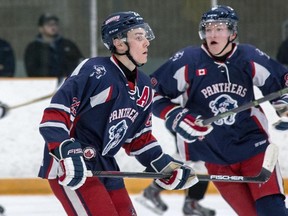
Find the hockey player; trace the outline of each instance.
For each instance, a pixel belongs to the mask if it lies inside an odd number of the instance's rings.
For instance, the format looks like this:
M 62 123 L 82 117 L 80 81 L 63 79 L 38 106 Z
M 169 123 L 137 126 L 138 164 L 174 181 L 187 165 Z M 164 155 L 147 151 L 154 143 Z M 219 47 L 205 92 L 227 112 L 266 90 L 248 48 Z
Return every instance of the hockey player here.
M 252 176 L 257 175 L 260 171 L 262 165 L 264 153 L 270 142 L 268 132 L 268 121 L 260 107 L 255 107 L 221 119 L 206 127 L 214 129 L 204 137 L 194 131 L 201 125 L 201 119 L 208 118 L 242 105 L 254 100 L 254 86 L 258 86 L 264 95 L 279 90 L 288 86 L 288 72 L 283 66 L 252 45 L 234 43 L 238 33 L 238 16 L 231 7 L 219 5 L 203 14 L 199 27 L 199 34 L 204 43 L 199 47 L 187 47 L 179 51 L 151 75 L 151 82 L 156 90 L 154 98 L 153 112 L 156 116 L 165 120 L 166 127 L 171 131 L 177 133 L 178 147 L 181 155 L 187 160 L 195 161 L 204 160 L 209 174 Z M 260 184 L 250 183 L 240 183 L 219 182 L 214 184 L 223 197 L 239 216 L 270 215 L 284 216 L 288 214 L 285 206 L 283 186 L 278 163 L 269 180 L 265 183 Z M 282 97 L 271 102 L 280 116 L 287 116 L 288 100 L 288 95 L 283 95 Z
M 137 68 L 146 63 L 150 41 L 155 38 L 152 30 L 139 14 L 135 12 L 129 11 L 116 13 L 109 16 L 103 23 L 101 30 L 103 43 L 112 53 L 112 57 L 97 57 L 84 60 L 65 81 L 52 99 L 50 105 L 45 110 L 40 126 L 40 132 L 45 140 L 44 160 L 39 173 L 40 177 L 47 178 L 54 193 L 61 203 L 68 215 L 99 215 L 120 216 L 137 215 L 125 188 L 123 179 L 115 178 L 107 178 L 87 177 L 87 170 L 120 170 L 114 156 L 122 146 L 128 155 L 134 156 L 150 172 L 160 172 L 172 174 L 170 179 L 159 179 L 154 181 L 160 186 L 169 190 L 188 188 L 197 183 L 198 179 L 193 174 L 193 170 L 182 163 L 165 154 L 151 132 L 151 106 L 153 94 L 149 78 Z M 202 127 L 199 127 L 199 134 L 207 134 L 201 131 Z

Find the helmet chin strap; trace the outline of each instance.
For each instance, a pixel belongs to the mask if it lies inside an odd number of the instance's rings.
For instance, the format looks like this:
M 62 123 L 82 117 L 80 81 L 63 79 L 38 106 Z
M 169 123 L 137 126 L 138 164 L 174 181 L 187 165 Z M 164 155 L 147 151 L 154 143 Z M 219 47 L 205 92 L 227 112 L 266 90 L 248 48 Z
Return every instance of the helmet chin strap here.
M 128 49 L 125 53 L 128 58 L 136 67 L 140 67 L 144 65 L 143 63 L 141 64 L 136 62 L 132 56 L 131 56 L 130 52 L 130 48 L 128 45 Z
M 228 36 L 227 42 L 223 49 L 221 51 L 214 56 L 219 56 L 227 47 L 229 44 L 230 43 L 232 43 L 237 37 L 237 33 L 236 36 L 233 40 L 229 40 L 230 35 L 229 38 Z
M 130 52 L 130 47 L 128 43 L 127 42 L 123 42 L 127 45 L 128 49 L 125 53 L 118 53 L 115 49 L 114 52 L 115 54 L 122 55 L 126 55 L 131 62 L 137 67 L 140 67 L 144 65 L 144 62 L 143 64 L 137 63 L 131 55 Z

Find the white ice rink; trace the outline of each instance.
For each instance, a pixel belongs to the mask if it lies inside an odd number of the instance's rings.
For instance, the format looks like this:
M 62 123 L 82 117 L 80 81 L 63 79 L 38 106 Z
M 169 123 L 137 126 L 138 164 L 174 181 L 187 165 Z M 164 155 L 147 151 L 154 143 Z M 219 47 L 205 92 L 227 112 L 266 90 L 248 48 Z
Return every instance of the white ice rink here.
M 34 195 L 32 196 L 0 196 L 0 203 L 5 209 L 5 216 L 64 216 L 66 215 L 60 204 L 56 198 L 52 195 L 39 196 Z M 220 196 L 216 195 L 206 195 L 205 199 L 201 201 L 203 205 L 217 210 L 217 216 L 234 216 L 236 215 Z M 171 195 L 163 194 L 162 197 L 165 202 L 169 205 L 169 210 L 162 215 L 164 216 L 181 216 L 182 214 L 183 196 L 179 194 Z M 138 216 L 158 216 L 156 214 L 142 206 L 142 205 L 135 201 L 135 197 L 140 195 L 131 195 L 132 199 L 137 212 Z
M 4 207 L 6 212 L 4 216 L 64 216 L 66 215 L 60 204 L 56 198 L 52 195 L 39 196 L 34 195 L 32 196 L 0 196 L 0 204 Z M 230 207 L 219 195 L 215 194 L 208 194 L 200 203 L 204 206 L 215 209 L 217 216 L 237 216 Z M 183 195 L 178 194 L 172 195 L 162 194 L 162 198 L 169 206 L 169 210 L 161 216 L 182 216 Z M 138 216 L 158 216 L 134 200 L 138 195 L 131 195 L 133 202 L 137 212 Z

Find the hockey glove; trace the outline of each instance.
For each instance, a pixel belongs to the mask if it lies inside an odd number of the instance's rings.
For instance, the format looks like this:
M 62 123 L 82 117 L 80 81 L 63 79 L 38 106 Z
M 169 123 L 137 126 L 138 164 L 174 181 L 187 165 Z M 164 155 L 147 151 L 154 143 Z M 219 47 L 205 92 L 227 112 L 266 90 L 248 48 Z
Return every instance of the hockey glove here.
M 281 96 L 281 98 L 273 103 L 272 104 L 276 111 L 279 117 L 283 117 L 284 116 L 288 117 L 288 94 L 285 94 Z
M 72 139 L 68 140 L 66 140 L 61 143 L 59 147 L 53 151 L 52 155 L 56 157 L 59 161 L 60 166 L 59 167 L 59 184 L 70 187 L 72 190 L 76 190 L 84 184 L 86 180 L 87 170 L 86 165 L 83 158 L 83 152 L 80 143 L 75 141 Z
M 8 106 L 0 101 L 0 118 L 2 118 L 6 115 L 8 110 Z
M 166 118 L 166 122 L 165 122 L 167 129 L 171 131 L 172 133 L 175 132 L 185 141 L 188 142 L 192 142 L 196 140 L 198 136 L 204 136 L 211 132 L 213 129 L 212 125 L 205 126 L 202 124 L 202 120 L 199 118 L 200 116 L 196 117 L 190 113 L 188 109 L 187 109 L 178 108 L 170 112 Z
M 199 181 L 194 171 L 191 167 L 184 165 L 183 162 L 178 161 L 174 159 L 170 156 L 164 153 L 150 163 L 152 169 L 158 173 L 172 174 L 170 175 L 172 176 L 168 179 L 156 179 L 155 182 L 157 184 L 161 187 L 167 190 L 175 190 L 186 189 L 194 185 Z

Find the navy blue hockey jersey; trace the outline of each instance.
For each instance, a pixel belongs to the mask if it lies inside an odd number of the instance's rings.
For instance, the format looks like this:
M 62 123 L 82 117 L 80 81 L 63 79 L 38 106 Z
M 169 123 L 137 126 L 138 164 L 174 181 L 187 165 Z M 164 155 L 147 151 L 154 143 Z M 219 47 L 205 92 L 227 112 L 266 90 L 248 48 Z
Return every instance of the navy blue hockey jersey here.
M 129 87 L 128 82 L 124 74 L 113 57 L 98 57 L 84 60 L 75 70 L 53 97 L 49 106 L 45 110 L 40 126 L 40 132 L 46 142 L 44 154 L 44 160 L 39 173 L 39 177 L 52 179 L 57 177 L 58 162 L 54 158 L 49 155 L 49 151 L 59 146 L 61 142 L 67 139 L 73 138 L 81 143 L 83 149 L 85 162 L 89 170 L 119 170 L 117 163 L 114 156 L 122 146 L 128 155 L 135 156 L 140 163 L 144 166 L 148 166 L 150 162 L 162 153 L 162 149 L 152 134 L 152 130 L 151 119 L 152 115 L 151 111 L 153 94 L 149 78 L 142 71 L 137 71 L 137 76 L 134 88 Z M 123 180 L 113 181 L 104 178 L 105 185 L 111 189 L 119 187 L 123 184 Z
M 187 47 L 179 51 L 166 62 L 151 75 L 151 81 L 156 91 L 154 99 L 153 112 L 155 115 L 163 119 L 176 106 L 186 107 L 197 116 L 200 115 L 205 119 L 219 114 L 252 101 L 255 100 L 253 86 L 257 86 L 262 91 L 263 96 L 288 86 L 288 74 L 285 68 L 258 49 L 250 45 L 235 45 L 232 52 L 224 62 L 216 61 L 209 53 L 203 44 L 201 47 Z M 267 119 L 260 107 L 254 107 L 248 110 L 228 116 L 213 123 L 214 130 L 203 138 L 201 137 L 192 143 L 185 143 L 179 146 L 180 154 L 188 160 L 198 161 L 199 160 L 220 164 L 230 164 L 244 160 L 265 150 L 269 142 Z

